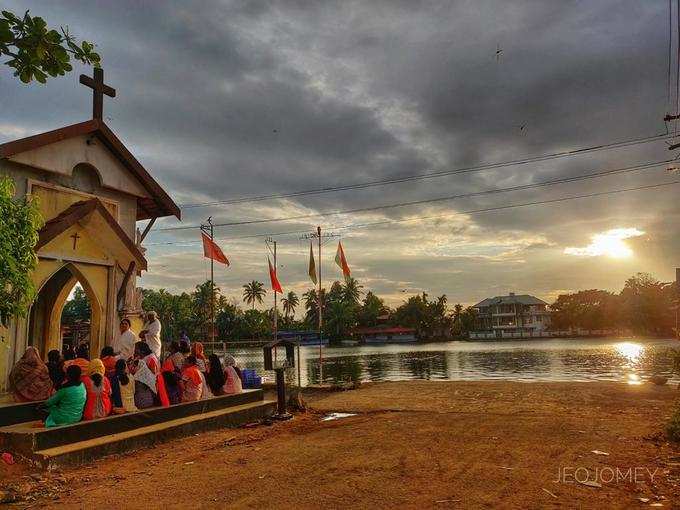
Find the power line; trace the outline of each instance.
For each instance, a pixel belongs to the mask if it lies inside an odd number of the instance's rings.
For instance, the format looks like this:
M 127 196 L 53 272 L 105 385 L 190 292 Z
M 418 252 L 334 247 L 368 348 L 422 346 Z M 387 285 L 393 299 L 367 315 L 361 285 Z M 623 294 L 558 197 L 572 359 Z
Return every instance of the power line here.
M 659 188 L 673 185 L 680 184 L 680 180 L 676 180 L 663 183 L 658 183 L 654 184 L 578 195 L 571 195 L 554 199 L 549 199 L 538 201 L 476 209 L 436 215 L 420 216 L 398 219 L 383 220 L 379 221 L 360 224 L 351 224 L 343 226 L 333 226 L 328 228 L 334 230 L 349 230 L 359 228 L 367 228 L 376 226 L 422 220 L 447 218 L 457 215 L 482 213 L 539 205 L 543 205 L 562 202 L 579 199 L 611 195 Z M 277 236 L 299 234 L 307 233 L 308 229 L 283 232 L 274 232 L 231 237 L 216 239 L 218 241 L 224 241 L 272 236 Z M 147 246 L 159 246 L 189 244 L 194 244 L 201 241 L 168 241 L 168 242 L 148 244 Z
M 673 161 L 671 160 L 657 162 L 581 175 L 561 178 L 511 187 L 493 189 L 421 200 L 407 201 L 377 206 L 304 214 L 278 218 L 247 220 L 223 223 L 215 223 L 214 227 L 236 226 L 278 222 L 304 219 L 342 214 L 348 214 L 359 213 L 440 202 L 453 200 L 529 189 L 565 183 L 597 178 L 605 176 L 636 171 L 667 164 Z M 160 228 L 155 231 L 175 231 L 199 228 L 195 225 Z
M 672 138 L 668 133 L 661 133 L 655 135 L 582 148 L 513 160 L 483 164 L 449 170 L 411 175 L 398 178 L 392 178 L 345 185 L 316 188 L 285 193 L 277 193 L 198 203 L 180 204 L 183 209 L 235 204 L 319 194 L 368 188 L 373 187 L 442 177 L 450 175 L 475 172 L 502 167 L 527 164 L 600 151 L 637 145 Z

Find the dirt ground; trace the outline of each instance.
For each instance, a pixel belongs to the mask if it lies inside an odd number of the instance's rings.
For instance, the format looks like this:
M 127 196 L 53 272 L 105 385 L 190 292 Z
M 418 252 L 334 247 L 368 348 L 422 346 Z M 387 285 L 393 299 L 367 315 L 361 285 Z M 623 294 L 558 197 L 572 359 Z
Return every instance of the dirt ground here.
M 103 459 L 91 465 L 49 473 L 36 473 L 20 466 L 0 466 L 5 486 L 17 487 L 24 497 L 9 507 L 72 508 L 383 508 L 680 508 L 680 445 L 670 445 L 663 436 L 663 425 L 680 395 L 678 388 L 599 383 L 419 382 L 370 383 L 357 390 L 332 393 L 316 392 L 306 396 L 311 411 L 290 421 L 233 430 L 227 429 L 185 438 L 158 447 Z M 333 421 L 320 421 L 327 412 L 354 412 L 358 415 Z

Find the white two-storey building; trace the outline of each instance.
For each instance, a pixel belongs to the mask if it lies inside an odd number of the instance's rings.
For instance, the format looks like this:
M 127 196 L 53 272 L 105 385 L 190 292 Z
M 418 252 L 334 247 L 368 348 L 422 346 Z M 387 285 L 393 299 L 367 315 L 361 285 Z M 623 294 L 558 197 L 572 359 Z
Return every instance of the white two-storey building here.
M 476 331 L 470 334 L 470 338 L 474 339 L 495 338 L 517 338 L 542 336 L 550 323 L 550 313 L 547 302 L 530 295 L 518 295 L 511 293 L 507 295 L 488 298 L 474 305 L 477 312 L 477 318 Z

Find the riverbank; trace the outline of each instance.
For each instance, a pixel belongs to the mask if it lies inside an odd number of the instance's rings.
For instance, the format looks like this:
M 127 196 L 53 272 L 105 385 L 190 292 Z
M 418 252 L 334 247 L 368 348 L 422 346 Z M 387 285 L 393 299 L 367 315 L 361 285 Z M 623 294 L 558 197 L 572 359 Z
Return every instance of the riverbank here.
M 592 383 L 445 382 L 412 381 L 364 384 L 359 390 L 331 393 L 320 390 L 307 395 L 311 411 L 285 423 L 201 434 L 157 447 L 99 461 L 92 465 L 39 476 L 21 467 L 0 465 L 5 483 L 19 481 L 19 490 L 37 499 L 14 503 L 18 508 L 33 505 L 49 508 L 92 508 L 106 501 L 108 506 L 124 508 L 140 507 L 275 508 L 345 507 L 468 508 L 502 507 L 507 508 L 628 508 L 656 504 L 668 508 L 680 504 L 680 446 L 667 443 L 661 431 L 680 392 L 675 386 Z M 323 415 L 336 411 L 358 413 L 352 417 L 322 422 Z

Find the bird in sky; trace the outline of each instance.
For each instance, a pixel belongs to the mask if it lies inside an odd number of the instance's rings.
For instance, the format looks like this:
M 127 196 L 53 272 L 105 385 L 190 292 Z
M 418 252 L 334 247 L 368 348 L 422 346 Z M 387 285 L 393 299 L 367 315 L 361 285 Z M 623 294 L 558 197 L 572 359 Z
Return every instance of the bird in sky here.
M 496 60 L 499 61 L 502 53 L 503 53 L 503 50 L 501 49 L 499 43 L 497 46 L 497 49 L 495 53 L 496 57 Z

